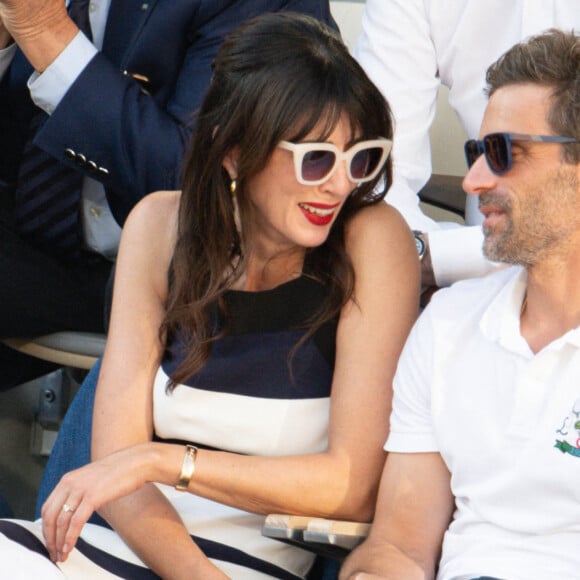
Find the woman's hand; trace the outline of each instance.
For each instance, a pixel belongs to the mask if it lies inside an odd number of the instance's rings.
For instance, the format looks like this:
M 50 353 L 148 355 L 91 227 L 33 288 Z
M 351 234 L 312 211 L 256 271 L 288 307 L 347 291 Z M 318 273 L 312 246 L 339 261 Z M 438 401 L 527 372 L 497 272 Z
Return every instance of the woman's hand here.
M 94 511 L 114 500 L 128 495 L 140 489 L 147 481 L 148 466 L 151 458 L 150 445 L 145 443 L 123 449 L 65 475 L 50 495 L 42 508 L 43 531 L 48 551 L 53 561 L 65 561 L 69 553 L 74 547 L 83 527 Z
M 75 545 L 84 525 L 94 511 L 114 502 L 106 507 L 106 517 L 122 538 L 149 567 L 162 577 L 174 579 L 205 578 L 213 580 L 224 580 L 228 577 L 210 561 L 193 541 L 178 515 L 160 491 L 149 482 L 159 481 L 159 467 L 168 456 L 174 455 L 181 460 L 183 447 L 147 442 L 137 444 L 110 454 L 64 476 L 42 507 L 42 525 L 47 548 L 52 559 L 56 562 L 64 562 Z M 155 531 L 143 536 L 143 528 Z M 176 462 L 175 477 L 177 481 L 178 466 Z

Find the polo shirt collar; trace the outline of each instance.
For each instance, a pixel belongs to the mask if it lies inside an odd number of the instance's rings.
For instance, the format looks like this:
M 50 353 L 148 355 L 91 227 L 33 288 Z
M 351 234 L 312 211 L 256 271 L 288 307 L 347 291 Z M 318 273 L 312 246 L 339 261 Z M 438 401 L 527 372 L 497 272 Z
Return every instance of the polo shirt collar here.
M 484 336 L 491 341 L 498 342 L 505 348 L 511 351 L 518 352 L 526 356 L 530 355 L 531 351 L 527 343 L 520 334 L 520 312 L 525 293 L 527 282 L 527 273 L 524 268 L 517 266 L 509 267 L 512 272 L 507 281 L 493 299 L 485 310 L 480 322 L 480 328 Z
M 486 338 L 499 344 L 508 350 L 530 357 L 534 356 L 527 343 L 520 333 L 520 316 L 522 303 L 524 299 L 528 278 L 526 269 L 517 265 L 509 268 L 514 272 L 485 310 L 479 325 L 481 331 Z M 545 349 L 557 348 L 564 343 L 568 343 L 580 349 L 580 326 L 569 331 L 551 343 Z

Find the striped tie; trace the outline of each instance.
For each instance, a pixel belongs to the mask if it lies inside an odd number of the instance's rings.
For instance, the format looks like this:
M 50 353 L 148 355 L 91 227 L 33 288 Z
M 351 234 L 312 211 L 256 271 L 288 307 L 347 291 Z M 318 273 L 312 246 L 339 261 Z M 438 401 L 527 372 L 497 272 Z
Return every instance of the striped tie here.
M 32 119 L 30 129 L 30 140 L 25 144 L 16 189 L 14 214 L 16 227 L 23 238 L 57 258 L 74 260 L 80 255 L 81 245 L 80 203 L 83 174 L 65 165 L 34 145 L 33 139 L 37 131 L 48 118 L 47 114 L 39 110 Z M 88 38 L 92 39 L 88 11 L 90 0 L 71 0 L 69 7 L 69 15 Z

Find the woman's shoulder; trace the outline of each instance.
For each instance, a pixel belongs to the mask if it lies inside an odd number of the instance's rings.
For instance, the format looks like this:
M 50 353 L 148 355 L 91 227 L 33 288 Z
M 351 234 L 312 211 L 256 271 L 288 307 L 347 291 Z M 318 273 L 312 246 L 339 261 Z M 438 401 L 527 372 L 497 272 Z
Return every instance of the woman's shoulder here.
M 131 211 L 124 226 L 124 231 L 134 232 L 136 234 L 142 233 L 152 237 L 161 232 L 173 232 L 176 228 L 179 205 L 180 191 L 158 191 L 149 194 L 140 200 Z
M 130 213 L 127 221 L 150 224 L 151 222 L 158 223 L 166 219 L 176 219 L 179 206 L 181 191 L 157 191 L 147 195 L 136 204 Z
M 386 287 L 395 292 L 402 288 L 412 296 L 419 292 L 420 280 L 420 270 L 416 247 L 411 230 L 399 212 L 384 202 L 364 208 L 350 220 L 346 231 L 345 246 L 355 271 L 360 294 L 362 286 L 369 287 L 374 293 L 378 287 L 384 292 Z
M 121 248 L 134 248 L 135 251 L 157 256 L 158 260 L 162 256 L 171 256 L 175 243 L 177 232 L 177 220 L 180 195 L 180 191 L 160 191 L 149 194 L 137 203 L 131 211 L 124 225 L 121 243 Z
M 410 230 L 401 214 L 393 207 L 386 203 L 380 203 L 365 207 L 352 217 L 349 221 L 346 228 L 346 239 L 347 247 L 370 246 L 377 244 L 391 246 L 395 244 L 410 248 L 416 254 L 415 248 Z

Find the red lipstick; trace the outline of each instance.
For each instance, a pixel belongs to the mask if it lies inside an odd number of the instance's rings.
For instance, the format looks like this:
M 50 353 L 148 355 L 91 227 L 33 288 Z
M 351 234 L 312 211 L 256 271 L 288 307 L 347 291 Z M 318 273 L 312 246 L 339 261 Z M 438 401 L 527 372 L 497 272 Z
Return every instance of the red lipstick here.
M 339 205 L 339 203 L 331 205 L 319 203 L 300 203 L 299 206 L 307 220 L 314 225 L 322 226 L 328 225 L 332 220 L 335 214 L 335 210 Z

